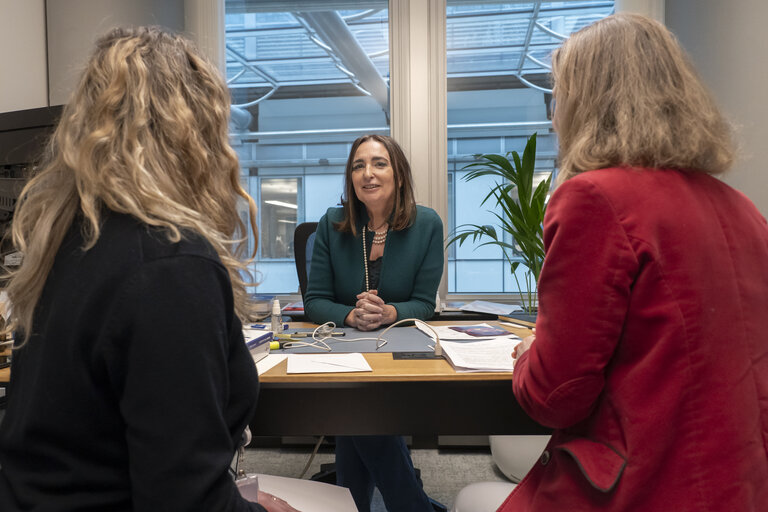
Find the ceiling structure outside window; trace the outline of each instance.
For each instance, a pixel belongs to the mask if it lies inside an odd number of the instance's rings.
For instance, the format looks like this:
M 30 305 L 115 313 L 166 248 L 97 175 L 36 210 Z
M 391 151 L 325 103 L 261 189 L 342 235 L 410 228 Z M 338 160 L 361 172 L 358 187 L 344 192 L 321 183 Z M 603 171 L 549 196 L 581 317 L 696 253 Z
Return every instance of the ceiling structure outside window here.
M 328 207 L 338 204 L 346 158 L 351 142 L 362 133 L 390 134 L 390 16 L 388 0 L 226 0 L 226 75 L 232 98 L 232 141 L 241 161 L 243 184 L 259 205 L 259 223 L 262 234 L 254 269 L 260 273 L 259 293 L 296 293 L 297 287 L 290 234 L 297 223 L 318 220 Z M 447 149 L 448 207 L 444 221 L 447 232 L 467 222 L 484 222 L 475 195 L 484 194 L 481 183 L 465 184 L 463 167 L 478 153 L 502 153 L 513 150 L 521 151 L 528 134 L 539 132 L 537 170 L 542 180 L 554 169 L 557 144 L 548 119 L 550 95 L 550 54 L 568 35 L 613 12 L 614 1 L 492 2 L 485 0 L 448 0 L 446 10 Z M 446 253 L 448 293 L 459 294 L 516 292 L 500 255 L 466 245 L 459 250 L 452 246 Z
M 388 86 L 389 77 L 388 42 L 379 28 L 388 22 L 386 10 L 368 9 L 341 11 L 315 10 L 284 12 L 260 13 L 256 28 L 243 28 L 228 24 L 226 41 L 227 59 L 227 77 L 236 105 L 243 107 L 273 96 L 284 97 L 292 94 L 292 88 L 337 86 L 340 94 L 348 95 L 350 86 L 360 94 L 371 95 L 387 110 L 387 100 L 382 90 Z M 448 2 L 447 61 L 449 91 L 453 80 L 469 83 L 480 78 L 487 88 L 487 78 L 512 78 L 524 86 L 548 89 L 549 55 L 571 33 L 613 12 L 613 1 L 565 1 L 563 2 L 478 4 L 470 2 Z M 297 2 L 299 10 L 313 4 Z

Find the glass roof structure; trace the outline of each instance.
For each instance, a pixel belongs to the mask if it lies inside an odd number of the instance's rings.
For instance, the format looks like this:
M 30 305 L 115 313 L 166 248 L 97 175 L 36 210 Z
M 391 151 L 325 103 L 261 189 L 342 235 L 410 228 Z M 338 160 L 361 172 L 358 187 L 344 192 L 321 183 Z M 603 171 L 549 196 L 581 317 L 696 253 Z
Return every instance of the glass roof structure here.
M 227 78 L 237 104 L 254 104 L 286 88 L 313 86 L 352 86 L 362 94 L 371 94 L 377 80 L 386 85 L 389 80 L 388 10 L 384 8 L 319 11 L 315 9 L 308 12 L 242 12 L 226 16 Z M 584 1 L 489 3 L 455 0 L 447 4 L 447 67 L 449 87 L 452 79 L 514 77 L 524 86 L 546 89 L 550 53 L 571 33 L 613 12 L 613 1 Z M 379 77 L 368 76 L 375 70 Z

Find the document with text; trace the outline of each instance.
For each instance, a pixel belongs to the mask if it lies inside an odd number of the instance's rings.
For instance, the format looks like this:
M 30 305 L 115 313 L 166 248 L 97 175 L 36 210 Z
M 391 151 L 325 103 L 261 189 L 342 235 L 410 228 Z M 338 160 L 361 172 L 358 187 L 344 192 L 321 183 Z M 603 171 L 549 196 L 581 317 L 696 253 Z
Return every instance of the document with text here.
M 435 341 L 437 335 L 444 353 L 447 358 L 457 371 L 466 372 L 513 372 L 514 362 L 512 356 L 515 346 L 522 340 L 518 336 L 505 330 L 484 323 L 472 325 L 452 326 L 423 326 L 417 322 L 416 327 Z
M 450 341 L 442 341 L 441 346 L 446 356 L 457 371 L 468 372 L 512 372 L 514 368 L 514 360 L 512 356 L 515 346 L 522 341 L 518 338 L 505 337 L 498 339 L 468 342 Z

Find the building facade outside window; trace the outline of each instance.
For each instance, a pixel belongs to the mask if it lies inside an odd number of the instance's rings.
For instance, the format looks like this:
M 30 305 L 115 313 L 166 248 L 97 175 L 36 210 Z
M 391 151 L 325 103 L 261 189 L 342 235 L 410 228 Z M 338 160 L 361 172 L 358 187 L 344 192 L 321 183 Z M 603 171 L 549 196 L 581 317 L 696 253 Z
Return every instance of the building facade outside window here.
M 296 0 L 289 2 L 226 1 L 226 41 L 227 75 L 233 99 L 232 140 L 241 160 L 243 184 L 259 205 L 260 246 L 255 265 L 260 281 L 258 294 L 297 294 L 298 284 L 293 257 L 292 234 L 297 223 L 318 220 L 327 208 L 338 204 L 342 191 L 344 165 L 352 140 L 364 133 L 390 133 L 390 17 L 388 0 Z M 613 1 L 510 2 L 496 3 L 471 0 L 447 1 L 446 21 L 448 137 L 447 144 L 447 184 L 448 214 L 444 221 L 448 233 L 463 223 L 488 224 L 494 217 L 479 206 L 491 183 L 479 181 L 465 182 L 463 168 L 479 153 L 522 152 L 528 135 L 538 132 L 537 168 L 541 180 L 555 170 L 556 144 L 549 119 L 549 55 L 567 35 L 613 12 Z M 460 248 L 451 246 L 446 252 L 448 293 L 464 295 L 517 292 L 517 285 L 497 248 L 477 248 L 466 243 Z

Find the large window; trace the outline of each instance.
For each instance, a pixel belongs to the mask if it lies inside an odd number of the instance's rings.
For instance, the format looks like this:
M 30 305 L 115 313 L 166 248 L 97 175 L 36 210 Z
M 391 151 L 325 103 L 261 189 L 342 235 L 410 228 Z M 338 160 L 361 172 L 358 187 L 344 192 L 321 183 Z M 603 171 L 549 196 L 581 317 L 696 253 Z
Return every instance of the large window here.
M 327 208 L 339 204 L 342 191 L 344 166 L 351 143 L 357 136 L 370 132 L 389 133 L 389 25 L 387 0 L 339 1 L 265 2 L 236 0 L 226 2 L 226 34 L 227 77 L 233 98 L 232 141 L 240 157 L 244 187 L 259 205 L 260 238 L 256 266 L 260 282 L 258 293 L 291 294 L 298 290 L 292 243 L 296 223 L 318 220 Z
M 494 179 L 465 181 L 463 167 L 474 161 L 473 155 L 481 153 L 504 153 L 515 150 L 522 154 L 528 136 L 537 132 L 537 173 L 541 181 L 555 170 L 556 142 L 549 119 L 550 93 L 550 54 L 567 35 L 611 13 L 613 9 L 613 1 L 520 2 L 512 3 L 484 2 L 473 0 L 448 0 L 446 12 L 448 142 L 448 218 L 446 223 L 450 231 L 463 224 L 494 224 L 495 218 L 491 212 L 479 207 Z M 524 268 L 519 266 L 517 282 L 504 262 L 500 248 L 493 246 L 480 247 L 479 243 L 450 247 L 448 251 L 448 292 L 460 294 L 518 292 L 517 283 L 524 284 Z
M 342 191 L 344 163 L 352 141 L 361 133 L 389 133 L 392 120 L 390 112 L 390 3 L 386 0 L 293 0 L 286 2 L 246 0 L 226 0 L 227 75 L 233 98 L 232 140 L 240 155 L 244 184 L 259 206 L 260 245 L 256 265 L 261 281 L 258 293 L 296 294 L 298 286 L 293 259 L 292 236 L 296 223 L 318 220 L 328 207 L 338 204 Z M 464 181 L 463 167 L 478 153 L 522 152 L 527 136 L 538 132 L 538 170 L 542 180 L 555 169 L 556 145 L 549 118 L 549 54 L 568 34 L 613 12 L 613 1 L 510 2 L 494 3 L 477 0 L 448 0 L 445 15 L 447 63 L 447 212 L 444 219 L 447 234 L 463 223 L 485 224 L 493 222 L 493 216 L 478 206 L 490 183 Z M 469 294 L 518 292 L 516 284 L 497 249 L 467 245 L 448 249 L 447 282 L 449 294 Z M 412 71 L 409 79 L 426 81 L 428 70 Z M 408 3 L 403 0 L 391 0 L 401 8 Z M 412 152 L 429 148 L 410 148 Z

